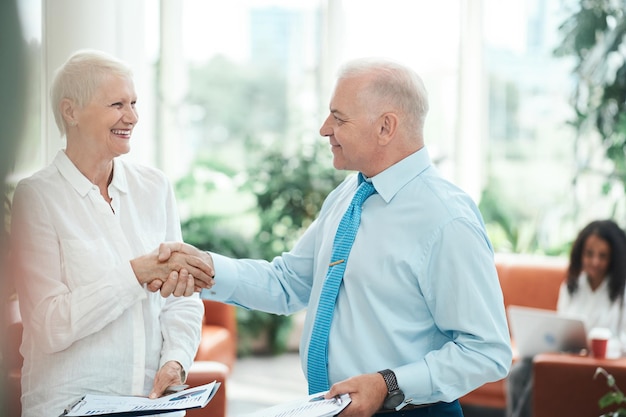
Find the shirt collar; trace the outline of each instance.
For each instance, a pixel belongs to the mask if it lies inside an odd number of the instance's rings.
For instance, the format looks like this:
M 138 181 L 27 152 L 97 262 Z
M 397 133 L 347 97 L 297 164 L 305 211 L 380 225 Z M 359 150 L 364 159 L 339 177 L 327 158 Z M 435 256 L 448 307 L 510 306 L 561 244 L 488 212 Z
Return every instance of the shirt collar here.
M 57 154 L 53 162 L 61 174 L 83 198 L 93 188 L 94 184 L 83 175 L 69 158 L 63 150 L 60 150 Z M 114 160 L 114 171 L 111 186 L 115 187 L 121 192 L 126 192 L 128 188 L 128 185 L 124 168 L 124 164 L 117 160 Z
M 379 195 L 388 203 L 389 203 L 396 193 L 406 185 L 410 181 L 419 175 L 432 164 L 426 146 L 418 150 L 370 179 Z M 364 180 L 368 180 L 359 172 L 359 184 Z
M 126 168 L 123 162 L 119 157 L 113 160 L 114 167 L 113 176 L 111 183 L 111 186 L 118 189 L 121 193 L 126 193 L 128 189 L 128 184 L 126 174 Z
M 591 284 L 590 284 L 588 276 L 586 272 L 582 271 L 579 280 L 579 285 L 583 285 L 591 292 L 598 293 L 600 289 L 601 290 L 608 286 L 608 282 L 610 281 L 610 276 L 606 275 L 595 291 L 591 288 Z M 582 284 L 581 283 L 582 280 Z

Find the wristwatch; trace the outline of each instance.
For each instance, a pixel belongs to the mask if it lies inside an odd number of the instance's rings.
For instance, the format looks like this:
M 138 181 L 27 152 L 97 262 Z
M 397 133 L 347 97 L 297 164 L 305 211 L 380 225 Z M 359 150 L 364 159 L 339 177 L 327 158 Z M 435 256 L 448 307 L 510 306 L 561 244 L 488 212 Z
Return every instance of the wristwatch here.
M 394 409 L 404 401 L 405 397 L 403 391 L 399 388 L 396 377 L 394 372 L 389 369 L 378 371 L 383 377 L 387 387 L 387 396 L 384 401 L 383 406 L 384 409 Z

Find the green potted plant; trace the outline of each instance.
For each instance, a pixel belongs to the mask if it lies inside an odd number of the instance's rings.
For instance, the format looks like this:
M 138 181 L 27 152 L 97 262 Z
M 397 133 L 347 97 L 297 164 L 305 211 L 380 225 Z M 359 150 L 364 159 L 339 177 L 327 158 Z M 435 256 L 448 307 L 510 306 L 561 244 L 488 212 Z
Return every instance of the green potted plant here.
M 600 417 L 621 417 L 626 416 L 626 409 L 619 405 L 626 405 L 626 398 L 624 394 L 617 385 L 614 377 L 610 374 L 602 367 L 598 367 L 594 375 L 594 379 L 601 375 L 606 378 L 607 385 L 609 389 L 609 391 L 599 399 L 599 406 L 601 410 L 611 406 L 620 406 L 617 410 L 601 415 Z
M 244 215 L 255 219 L 259 226 L 257 231 L 250 236 L 239 229 L 238 214 L 213 215 L 205 214 L 194 214 L 182 221 L 183 237 L 185 241 L 203 250 L 209 250 L 236 258 L 254 258 L 270 260 L 284 251 L 289 250 L 302 232 L 315 218 L 326 196 L 346 174 L 334 170 L 331 163 L 323 158 L 323 152 L 328 152 L 321 141 L 311 147 L 297 150 L 295 154 L 286 154 L 279 148 L 265 148 L 258 144 L 249 144 L 249 168 L 246 173 L 246 181 L 232 182 L 238 193 L 254 197 L 255 205 Z M 286 351 L 292 326 L 291 317 L 238 308 L 237 315 L 239 337 L 238 352 L 240 356 L 252 354 L 277 354 Z M 181 201 L 189 202 L 195 198 L 206 200 L 215 189 L 214 178 L 233 177 L 239 173 L 211 159 L 198 158 L 192 165 L 193 169 L 176 183 L 177 195 Z

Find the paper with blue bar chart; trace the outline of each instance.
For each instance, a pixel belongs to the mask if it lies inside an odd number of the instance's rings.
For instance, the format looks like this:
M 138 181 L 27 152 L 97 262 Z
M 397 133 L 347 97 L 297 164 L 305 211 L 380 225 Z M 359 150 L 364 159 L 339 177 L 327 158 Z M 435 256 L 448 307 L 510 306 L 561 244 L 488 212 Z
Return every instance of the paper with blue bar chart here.
M 219 388 L 220 382 L 214 381 L 212 383 L 198 386 L 155 399 L 150 399 L 145 397 L 131 396 L 98 395 L 88 394 L 70 406 L 60 417 L 110 416 L 120 417 L 139 416 L 158 414 L 204 407 L 209 403 Z

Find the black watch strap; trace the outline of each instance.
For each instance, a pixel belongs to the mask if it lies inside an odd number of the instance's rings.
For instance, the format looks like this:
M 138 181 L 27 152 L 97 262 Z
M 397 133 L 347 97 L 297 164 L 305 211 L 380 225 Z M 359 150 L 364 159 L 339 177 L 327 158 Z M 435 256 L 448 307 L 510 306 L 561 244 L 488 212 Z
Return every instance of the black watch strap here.
M 383 408 L 389 410 L 394 409 L 399 406 L 403 402 L 405 398 L 404 393 L 400 389 L 394 372 L 388 369 L 377 372 L 382 375 L 387 387 L 387 395 L 383 404 Z
M 394 372 L 389 369 L 385 369 L 377 372 L 382 375 L 384 379 L 387 386 L 387 390 L 389 394 L 390 393 L 394 391 L 399 390 L 399 385 L 398 387 L 397 379 Z

